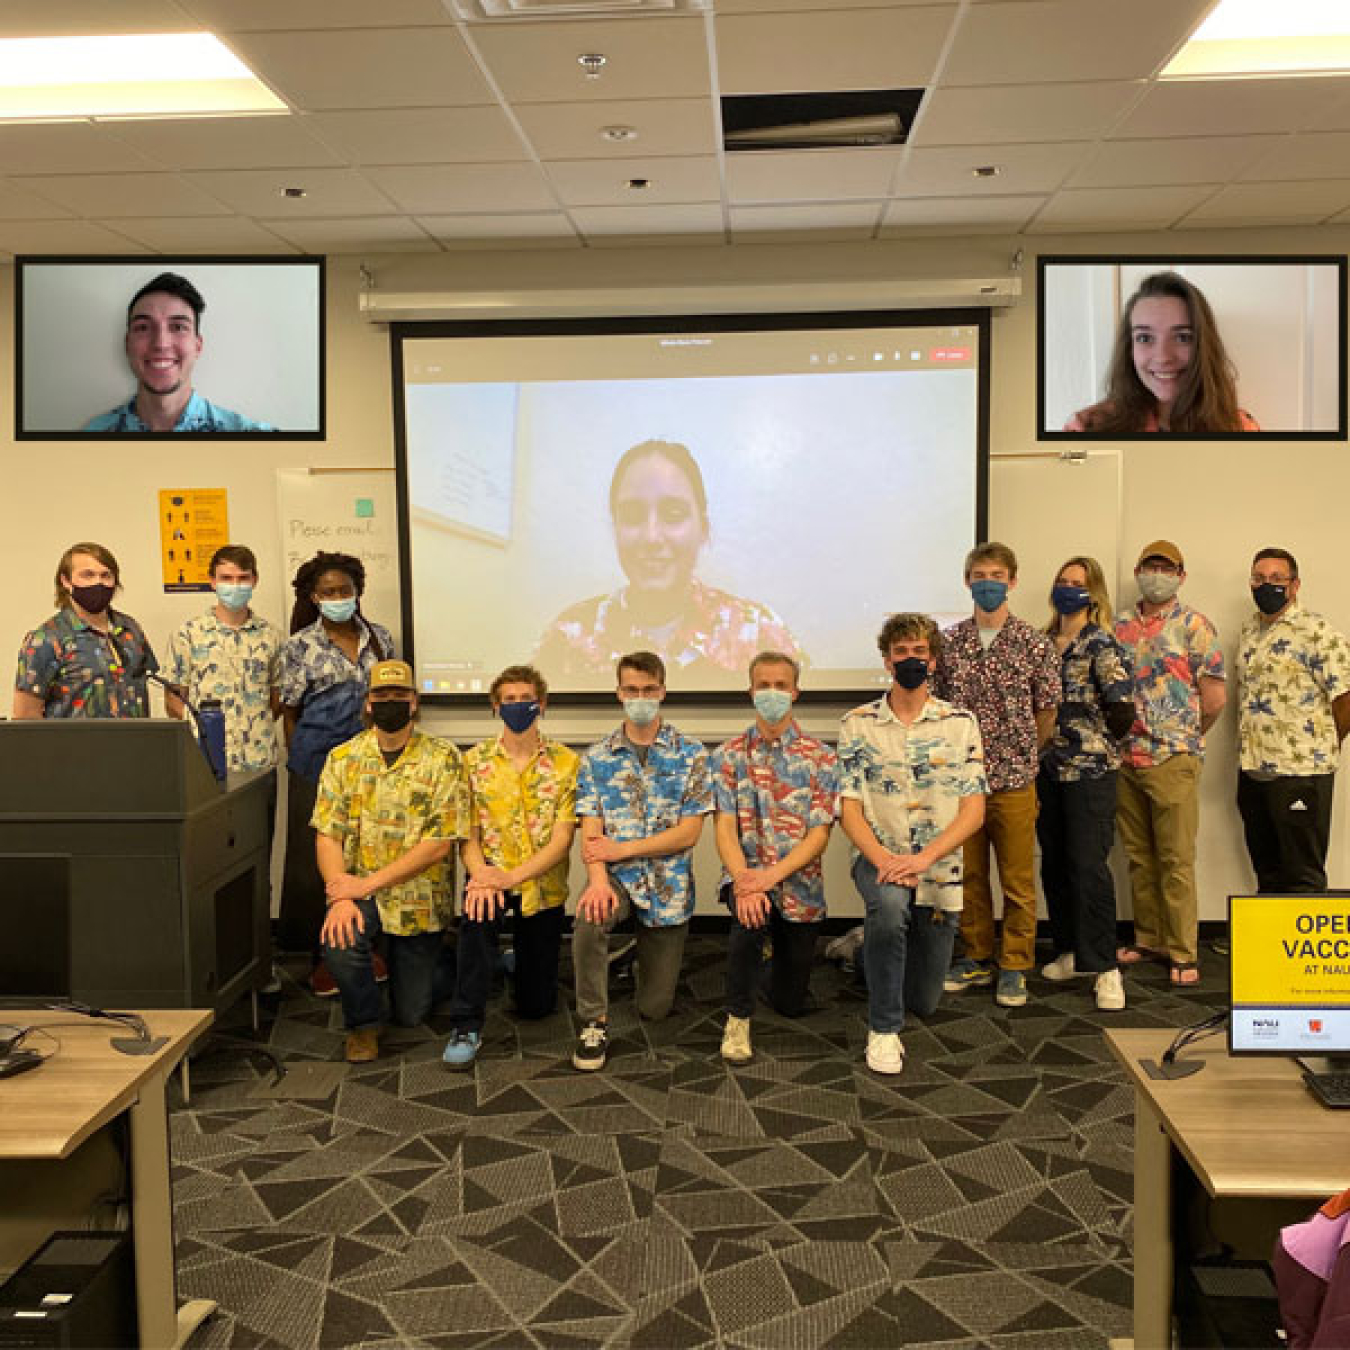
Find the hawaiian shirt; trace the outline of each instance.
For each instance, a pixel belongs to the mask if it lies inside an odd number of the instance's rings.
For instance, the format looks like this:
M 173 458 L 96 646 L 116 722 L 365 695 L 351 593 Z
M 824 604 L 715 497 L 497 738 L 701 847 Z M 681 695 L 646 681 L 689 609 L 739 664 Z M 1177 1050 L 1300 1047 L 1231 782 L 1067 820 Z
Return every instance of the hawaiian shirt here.
M 579 755 L 569 747 L 540 735 L 539 747 L 523 772 L 518 772 L 499 736 L 476 745 L 465 754 L 465 767 L 471 799 L 472 821 L 485 859 L 490 864 L 507 870 L 519 865 L 548 845 L 558 821 L 575 821 Z M 562 858 L 548 873 L 520 885 L 521 913 L 526 916 L 565 904 L 568 896 L 569 858 Z
M 214 405 L 194 391 L 174 427 L 173 433 L 213 433 L 268 432 L 275 430 L 272 426 L 252 420 L 242 415 Z M 102 432 L 150 434 L 150 430 L 136 412 L 134 395 L 127 403 L 91 419 L 82 430 L 89 432 Z
M 396 651 L 392 636 L 383 626 L 363 620 L 358 622 L 358 658 L 356 666 L 326 632 L 321 618 L 289 637 L 283 648 L 278 690 L 282 703 L 292 707 L 299 707 L 304 698 L 356 679 L 366 682 L 373 666 L 382 660 L 396 658 Z M 378 641 L 382 655 L 371 640 L 372 631 Z
M 354 876 L 366 876 L 392 863 L 423 840 L 458 840 L 468 836 L 468 798 L 462 755 L 450 742 L 415 731 L 395 764 L 387 766 L 373 728 L 334 749 L 328 756 L 319 783 L 311 824 L 317 832 L 342 842 L 345 868 Z M 389 935 L 407 936 L 444 929 L 452 913 L 453 856 L 404 882 L 375 893 L 381 924 Z
M 1271 622 L 1254 615 L 1245 622 L 1240 635 L 1237 660 L 1239 687 L 1239 764 L 1243 771 L 1261 776 L 1308 776 L 1335 772 L 1339 755 L 1339 742 L 1331 707 L 1333 700 L 1350 690 L 1350 643 L 1321 616 L 1294 605 Z
M 956 817 L 962 798 L 988 793 L 980 729 L 974 714 L 930 695 L 910 726 L 896 718 L 886 696 L 848 712 L 842 721 L 838 751 L 840 797 L 859 801 L 869 826 L 885 849 L 903 855 L 918 851 L 939 835 Z M 959 847 L 927 869 L 916 888 L 915 903 L 957 913 L 963 908 L 962 851 Z
M 944 631 L 938 657 L 934 692 L 941 698 L 976 714 L 982 739 L 990 792 L 1018 791 L 1034 780 L 1039 757 L 1035 715 L 1056 706 L 1061 698 L 1059 661 L 1053 643 L 1041 632 L 1010 614 L 987 650 L 982 643 L 973 616 Z
M 1224 659 L 1213 624 L 1205 616 L 1174 599 L 1153 616 L 1145 616 L 1138 606 L 1118 613 L 1114 622 L 1114 636 L 1129 658 L 1133 669 L 1136 719 L 1124 747 L 1125 762 L 1136 768 L 1149 768 L 1181 753 L 1198 757 L 1203 753 L 1199 678 L 1225 679 Z
M 1089 622 L 1069 643 L 1061 655 L 1063 697 L 1058 710 L 1055 733 L 1042 754 L 1042 767 L 1055 781 L 1066 782 L 1099 778 L 1119 768 L 1121 760 L 1121 742 L 1110 735 L 1105 722 L 1104 706 L 1111 703 L 1130 703 L 1133 699 L 1133 679 L 1129 660 L 1114 637 L 1098 625 Z
M 709 757 L 703 745 L 663 721 L 643 765 L 620 727 L 584 753 L 578 773 L 577 817 L 600 817 L 607 837 L 623 842 L 646 838 L 676 826 L 682 819 L 708 814 L 714 809 Z M 608 864 L 610 872 L 642 914 L 641 921 L 651 927 L 675 926 L 689 921 L 695 900 L 691 849 L 670 856 L 637 858 Z
M 140 625 L 130 616 L 109 608 L 107 633 L 89 625 L 68 605 L 26 636 L 19 652 L 15 689 L 42 699 L 44 718 L 126 718 L 149 717 L 149 709 L 145 677 L 159 669 L 159 664 Z
M 650 650 L 660 655 L 668 669 L 691 677 L 731 671 L 742 674 L 753 657 L 763 651 L 779 651 L 800 661 L 803 656 L 795 639 L 780 618 L 767 607 L 692 580 L 683 619 L 660 629 L 642 627 L 629 609 L 626 589 L 582 602 L 563 612 L 542 635 L 534 663 L 562 678 L 590 677 L 612 679 L 619 656 L 637 650 Z
M 812 828 L 831 825 L 835 817 L 838 782 L 836 752 L 790 723 L 778 739 L 766 738 L 757 724 L 723 744 L 713 755 L 712 766 L 716 811 L 735 815 L 740 846 L 751 868 L 771 867 L 798 845 Z M 792 922 L 814 922 L 824 917 L 826 904 L 822 860 L 819 856 L 774 887 L 772 898 L 782 916 Z
M 277 734 L 270 698 L 279 678 L 283 637 L 276 626 L 250 611 L 244 623 L 237 627 L 221 622 L 212 609 L 185 622 L 170 640 L 166 668 L 168 680 L 185 687 L 190 703 L 199 706 L 202 699 L 219 700 L 225 720 L 227 763 L 230 772 L 270 769 L 277 763 Z

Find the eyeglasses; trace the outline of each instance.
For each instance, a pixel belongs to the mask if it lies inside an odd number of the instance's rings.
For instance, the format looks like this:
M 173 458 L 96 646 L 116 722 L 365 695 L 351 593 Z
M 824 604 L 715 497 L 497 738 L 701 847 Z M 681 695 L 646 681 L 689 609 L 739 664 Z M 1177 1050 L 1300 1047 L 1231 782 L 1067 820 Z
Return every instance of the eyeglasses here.
M 618 691 L 621 697 L 626 699 L 643 698 L 656 698 L 661 692 L 663 686 L 655 685 L 635 686 L 631 685 L 620 685 Z
M 1266 584 L 1281 586 L 1289 585 L 1295 578 L 1291 576 L 1271 575 L 1264 576 L 1254 573 L 1249 577 L 1250 586 L 1255 587 Z

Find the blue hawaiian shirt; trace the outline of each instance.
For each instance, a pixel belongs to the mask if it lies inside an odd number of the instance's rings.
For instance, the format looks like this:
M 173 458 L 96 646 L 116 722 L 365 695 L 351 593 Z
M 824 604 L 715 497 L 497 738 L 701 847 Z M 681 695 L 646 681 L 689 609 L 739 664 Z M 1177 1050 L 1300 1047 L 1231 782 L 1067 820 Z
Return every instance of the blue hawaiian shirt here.
M 1109 703 L 1134 703 L 1134 688 L 1131 662 L 1114 636 L 1096 624 L 1088 623 L 1069 643 L 1061 655 L 1063 697 L 1058 710 L 1055 732 L 1042 754 L 1042 770 L 1056 781 L 1068 782 L 1099 778 L 1120 768 L 1123 744 L 1109 733 L 1103 709 Z
M 19 653 L 16 689 L 43 699 L 45 718 L 133 718 L 150 716 L 145 677 L 160 667 L 140 624 L 128 615 L 114 609 L 107 610 L 108 626 L 106 633 L 87 624 L 69 607 L 64 608 L 26 636 Z
M 578 779 L 576 810 L 578 817 L 600 817 L 608 838 L 623 842 L 647 838 L 677 825 L 682 819 L 710 813 L 714 808 L 709 756 L 701 742 L 684 735 L 668 723 L 662 724 L 643 764 L 619 728 L 592 747 L 582 757 Z M 691 849 L 670 856 L 633 859 L 609 864 L 609 871 L 641 913 L 641 921 L 652 928 L 687 923 L 695 907 Z
M 358 658 L 356 665 L 327 634 L 321 618 L 289 637 L 282 649 L 278 693 L 282 703 L 292 707 L 299 707 L 307 696 L 312 697 L 338 685 L 360 680 L 363 693 L 371 668 L 380 661 L 397 657 L 393 636 L 381 625 L 364 621 L 359 623 Z
M 269 432 L 276 430 L 271 426 L 248 418 L 243 415 L 212 404 L 194 390 L 173 429 L 173 433 L 214 433 Z M 150 434 L 150 430 L 136 412 L 134 395 L 127 403 L 91 419 L 83 429 L 87 432 Z
M 832 824 L 836 814 L 838 786 L 836 753 L 820 741 L 804 734 L 793 721 L 776 740 L 765 737 L 757 724 L 718 748 L 712 759 L 716 811 L 735 816 L 740 845 L 750 868 L 772 867 L 800 843 L 811 829 Z M 772 899 L 782 916 L 792 922 L 811 922 L 824 918 L 826 903 L 821 856 L 785 879 L 774 891 Z

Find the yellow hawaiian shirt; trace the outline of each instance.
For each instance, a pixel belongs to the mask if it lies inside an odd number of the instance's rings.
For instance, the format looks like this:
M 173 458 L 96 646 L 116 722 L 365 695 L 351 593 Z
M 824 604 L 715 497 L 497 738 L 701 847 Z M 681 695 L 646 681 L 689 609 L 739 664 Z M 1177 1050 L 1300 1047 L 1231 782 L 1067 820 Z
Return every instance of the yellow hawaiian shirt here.
M 557 821 L 574 821 L 579 754 L 562 744 L 541 736 L 539 748 L 523 772 L 517 771 L 499 737 L 477 744 L 466 753 L 465 764 L 471 797 L 473 820 L 485 860 L 491 865 L 509 869 L 519 865 L 548 844 Z M 527 916 L 567 902 L 569 861 L 566 857 L 544 875 L 521 885 L 521 913 Z
M 450 742 L 415 731 L 393 767 L 387 767 L 372 728 L 330 751 L 323 769 L 311 823 L 315 831 L 341 841 L 346 867 L 355 876 L 366 876 L 399 859 L 421 840 L 458 840 L 468 836 L 468 800 L 462 755 Z M 453 855 L 409 880 L 375 894 L 383 931 L 397 937 L 444 929 L 452 911 Z

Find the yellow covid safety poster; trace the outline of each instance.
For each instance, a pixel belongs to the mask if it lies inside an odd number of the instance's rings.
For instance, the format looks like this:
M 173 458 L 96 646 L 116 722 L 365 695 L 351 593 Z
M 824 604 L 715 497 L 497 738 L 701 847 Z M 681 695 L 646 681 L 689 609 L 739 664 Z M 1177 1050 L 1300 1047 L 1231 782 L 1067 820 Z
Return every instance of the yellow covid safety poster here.
M 200 489 L 163 489 L 158 492 L 163 584 L 164 592 L 173 593 L 210 590 L 209 565 L 214 552 L 229 541 L 227 489 Z

